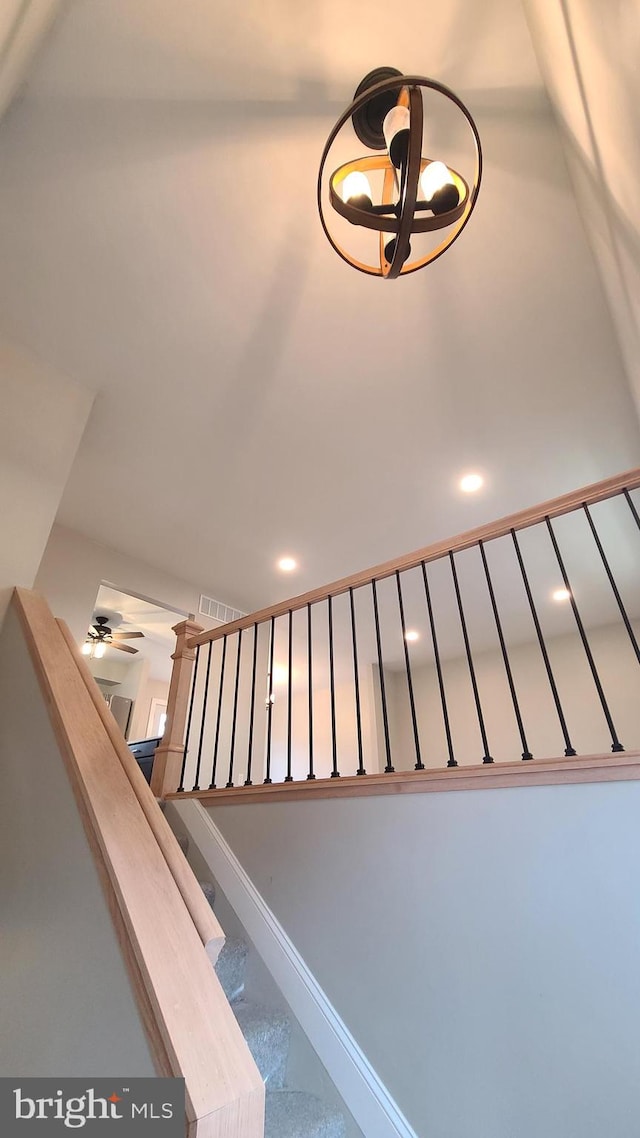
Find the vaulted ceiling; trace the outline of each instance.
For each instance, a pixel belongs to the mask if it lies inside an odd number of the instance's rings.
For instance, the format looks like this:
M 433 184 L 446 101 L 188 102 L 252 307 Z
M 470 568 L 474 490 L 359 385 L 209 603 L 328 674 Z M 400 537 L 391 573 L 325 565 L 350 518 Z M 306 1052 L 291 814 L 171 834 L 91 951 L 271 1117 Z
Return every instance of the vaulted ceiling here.
M 633 465 L 640 459 L 638 422 L 633 403 L 634 276 L 639 251 L 628 186 L 612 200 L 612 147 L 607 116 L 606 52 L 597 33 L 599 4 L 507 0 L 444 0 L 435 6 L 408 0 L 397 15 L 378 0 L 275 0 L 237 4 L 204 0 L 77 0 L 62 7 L 0 127 L 0 331 L 98 395 L 58 516 L 67 525 L 206 587 L 226 601 L 248 610 Z M 315 205 L 316 170 L 325 137 L 364 73 L 385 63 L 446 82 L 468 102 L 482 134 L 487 169 L 477 210 L 459 243 L 432 267 L 395 284 L 365 278 L 340 263 L 321 232 Z M 635 78 L 631 64 L 616 79 L 620 151 L 627 133 Z M 470 468 L 486 475 L 486 489 L 471 501 L 457 491 L 458 477 Z M 294 583 L 277 575 L 273 562 L 283 552 L 296 554 L 302 567 Z M 569 16 L 579 7 L 585 72 L 578 72 Z M 575 116 L 591 99 L 593 121 L 582 151 Z M 605 201 L 608 220 L 603 233 L 598 203 Z M 620 3 L 612 20 L 636 6 Z

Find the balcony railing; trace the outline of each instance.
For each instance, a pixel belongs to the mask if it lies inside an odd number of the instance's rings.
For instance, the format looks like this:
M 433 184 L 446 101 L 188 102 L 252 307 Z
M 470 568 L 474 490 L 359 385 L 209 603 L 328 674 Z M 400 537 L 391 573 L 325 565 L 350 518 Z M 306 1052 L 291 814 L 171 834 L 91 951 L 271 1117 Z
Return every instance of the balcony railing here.
M 560 758 L 570 770 L 585 769 L 578 756 L 606 756 L 628 778 L 636 775 L 629 757 L 640 747 L 640 470 L 636 469 L 281 603 L 205 633 L 187 622 L 179 626 L 166 735 L 157 753 L 152 784 L 157 793 L 231 795 L 243 791 L 299 790 L 302 784 L 353 790 L 374 780 L 376 788 L 412 776 L 414 787 L 439 770 L 460 785 L 461 768 L 512 769 L 515 761 L 532 770 Z

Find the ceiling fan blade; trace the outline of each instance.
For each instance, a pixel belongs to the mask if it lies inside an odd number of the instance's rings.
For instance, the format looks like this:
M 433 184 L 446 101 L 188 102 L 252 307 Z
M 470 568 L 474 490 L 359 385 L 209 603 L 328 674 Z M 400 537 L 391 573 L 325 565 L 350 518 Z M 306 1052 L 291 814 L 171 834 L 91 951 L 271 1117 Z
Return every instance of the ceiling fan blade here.
M 116 631 L 111 633 L 112 639 L 124 639 L 141 638 L 145 635 L 143 632 L 139 631 L 126 632 L 122 631 Z
M 138 649 L 125 644 L 109 641 L 108 640 L 108 645 L 113 648 L 122 651 L 132 654 L 137 654 Z

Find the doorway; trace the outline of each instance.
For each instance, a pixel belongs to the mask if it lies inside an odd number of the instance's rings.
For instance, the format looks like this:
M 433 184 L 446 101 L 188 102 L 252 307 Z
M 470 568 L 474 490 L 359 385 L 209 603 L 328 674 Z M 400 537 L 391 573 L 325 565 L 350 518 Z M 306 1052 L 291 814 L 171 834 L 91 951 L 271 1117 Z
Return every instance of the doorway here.
M 112 708 L 127 741 L 138 741 L 163 735 L 164 729 L 175 639 L 173 626 L 189 615 L 152 599 L 124 591 L 111 584 L 102 583 L 95 600 L 92 627 L 106 624 L 111 633 L 105 639 L 99 654 L 95 651 L 87 653 L 89 667 L 107 702 Z

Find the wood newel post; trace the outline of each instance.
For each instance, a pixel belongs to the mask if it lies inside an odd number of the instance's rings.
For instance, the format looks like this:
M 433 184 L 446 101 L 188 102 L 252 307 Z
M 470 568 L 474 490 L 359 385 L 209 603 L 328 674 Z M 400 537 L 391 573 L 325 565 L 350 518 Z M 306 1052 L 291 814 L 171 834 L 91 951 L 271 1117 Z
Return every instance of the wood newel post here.
M 167 704 L 167 716 L 164 735 L 155 753 L 150 787 L 157 798 L 178 790 L 182 766 L 186 723 L 192 676 L 196 650 L 187 646 L 187 640 L 205 631 L 197 622 L 185 620 L 172 627 L 177 638 L 176 651 L 171 655 L 174 661 Z

